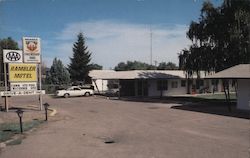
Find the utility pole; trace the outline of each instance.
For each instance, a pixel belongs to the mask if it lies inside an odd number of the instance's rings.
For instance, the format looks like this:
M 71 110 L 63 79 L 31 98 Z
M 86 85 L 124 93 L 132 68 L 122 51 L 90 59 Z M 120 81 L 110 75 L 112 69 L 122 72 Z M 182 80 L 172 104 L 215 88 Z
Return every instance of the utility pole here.
M 152 55 L 153 57 L 152 52 L 153 51 L 152 44 L 152 29 L 150 24 L 150 64 L 152 67 Z
M 250 22 L 248 22 L 248 33 L 249 37 L 248 41 L 249 39 L 248 44 L 249 47 L 248 52 L 249 50 L 248 55 L 248 63 L 250 63 Z
M 157 69 L 157 60 L 154 60 L 155 66 L 156 71 Z

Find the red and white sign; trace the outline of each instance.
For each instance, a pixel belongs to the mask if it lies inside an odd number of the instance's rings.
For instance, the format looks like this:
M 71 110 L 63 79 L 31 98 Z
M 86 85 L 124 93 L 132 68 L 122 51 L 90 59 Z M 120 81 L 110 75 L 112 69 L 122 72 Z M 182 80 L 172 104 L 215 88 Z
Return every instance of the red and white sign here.
M 40 38 L 34 37 L 23 37 L 23 45 L 24 61 L 26 63 L 40 63 L 41 58 L 40 54 L 41 50 Z

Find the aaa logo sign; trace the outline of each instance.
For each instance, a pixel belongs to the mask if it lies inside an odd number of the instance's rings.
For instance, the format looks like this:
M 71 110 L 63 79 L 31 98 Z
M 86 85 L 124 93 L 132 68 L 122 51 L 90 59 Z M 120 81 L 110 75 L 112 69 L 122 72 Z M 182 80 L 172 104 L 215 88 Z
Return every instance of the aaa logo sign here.
M 9 81 L 11 82 L 15 82 L 32 81 L 37 81 L 37 68 L 36 64 L 9 64 Z
M 20 50 L 3 50 L 3 62 L 6 63 L 22 63 L 23 61 L 23 52 Z

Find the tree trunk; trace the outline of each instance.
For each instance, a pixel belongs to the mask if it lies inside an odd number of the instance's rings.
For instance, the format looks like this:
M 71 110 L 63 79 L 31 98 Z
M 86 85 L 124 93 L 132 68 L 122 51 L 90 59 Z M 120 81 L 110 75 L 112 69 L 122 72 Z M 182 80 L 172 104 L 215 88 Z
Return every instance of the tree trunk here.
M 229 112 L 233 111 L 232 110 L 231 107 L 230 103 L 231 105 L 230 100 L 230 96 L 228 82 L 227 80 L 223 80 L 223 85 L 224 93 L 226 98 L 226 102 L 228 107 Z

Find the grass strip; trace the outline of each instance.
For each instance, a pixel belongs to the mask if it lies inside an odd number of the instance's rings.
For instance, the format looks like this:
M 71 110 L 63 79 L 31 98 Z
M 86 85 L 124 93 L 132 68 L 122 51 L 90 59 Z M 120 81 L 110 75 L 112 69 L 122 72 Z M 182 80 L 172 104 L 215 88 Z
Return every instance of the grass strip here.
M 20 127 L 19 123 L 13 122 L 9 123 L 6 123 L 0 124 L 0 142 L 4 142 L 12 138 L 15 134 L 19 134 L 20 132 Z M 23 124 L 23 129 L 24 133 L 25 131 L 29 131 L 29 130 L 38 126 L 45 121 L 38 120 L 36 119 L 31 121 L 25 122 Z

